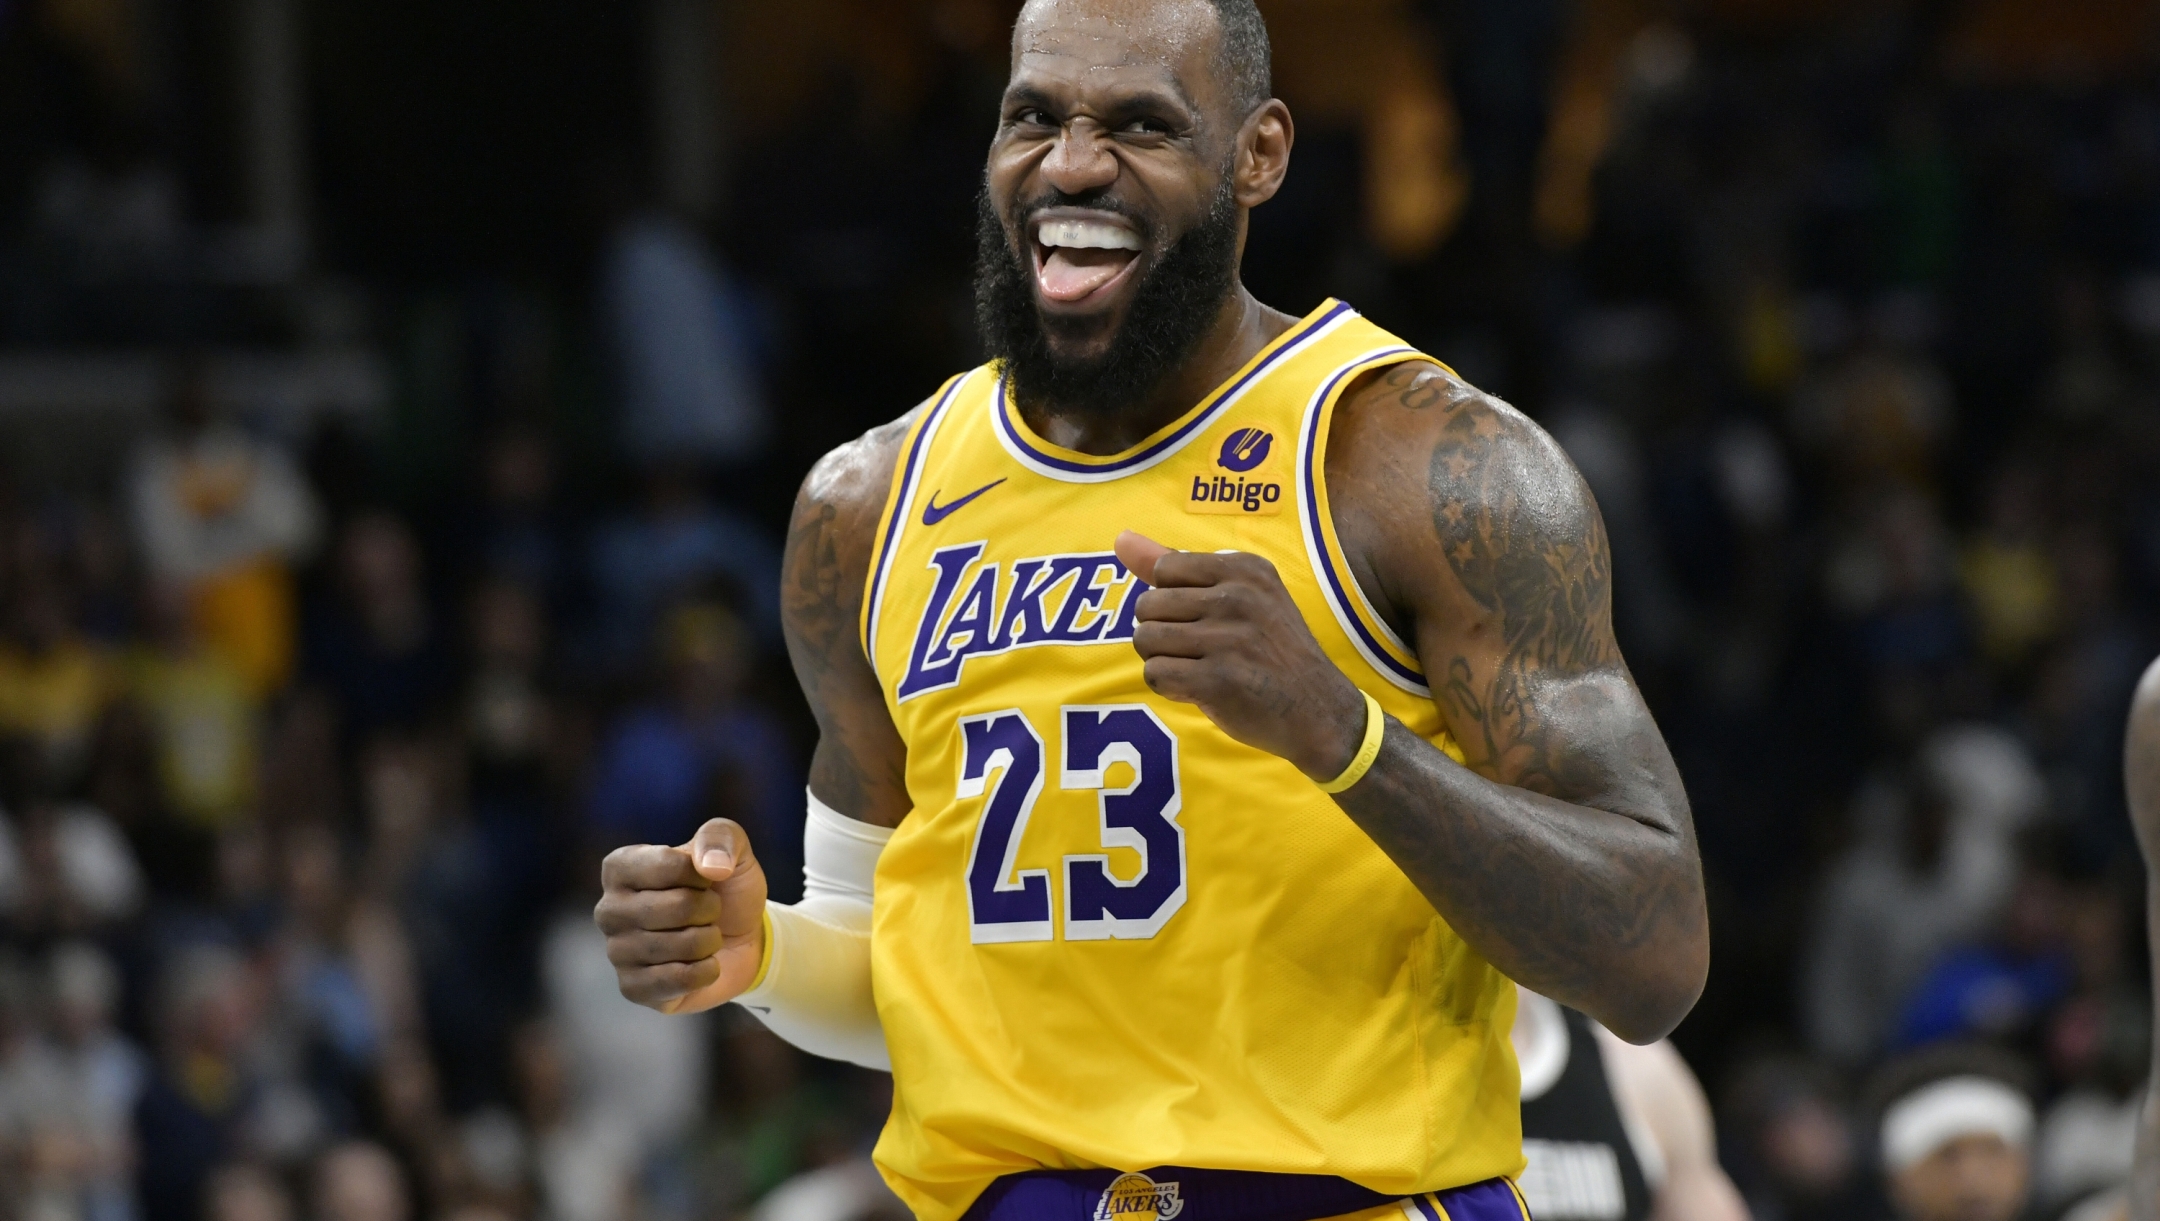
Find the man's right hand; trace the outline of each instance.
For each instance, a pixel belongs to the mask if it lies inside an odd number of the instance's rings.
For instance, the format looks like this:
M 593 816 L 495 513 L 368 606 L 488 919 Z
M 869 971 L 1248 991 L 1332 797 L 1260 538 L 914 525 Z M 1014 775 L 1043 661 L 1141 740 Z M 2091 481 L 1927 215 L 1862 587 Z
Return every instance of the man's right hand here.
M 689 842 L 679 846 L 635 845 L 614 849 L 603 862 L 603 896 L 595 910 L 595 921 L 606 936 L 608 956 L 617 971 L 620 990 L 627 999 L 668 1014 L 692 1013 L 722 1005 L 749 988 L 757 973 L 763 951 L 767 883 L 743 829 L 731 820 L 716 819 L 706 822 Z

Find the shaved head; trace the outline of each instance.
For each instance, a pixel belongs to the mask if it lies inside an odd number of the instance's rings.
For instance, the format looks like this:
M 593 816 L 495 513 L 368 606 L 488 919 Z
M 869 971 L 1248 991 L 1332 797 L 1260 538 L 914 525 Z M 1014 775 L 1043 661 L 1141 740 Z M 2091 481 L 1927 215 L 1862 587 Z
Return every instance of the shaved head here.
M 1210 0 L 1221 30 L 1215 65 L 1229 97 L 1241 118 L 1273 96 L 1271 43 L 1265 22 L 1253 0 Z
M 1030 0 L 1015 23 L 1014 52 L 1017 57 L 1028 44 L 1029 27 L 1052 17 L 1068 22 L 1084 13 L 1102 23 L 1105 35 L 1129 41 L 1133 55 L 1154 55 L 1173 62 L 1183 58 L 1188 40 L 1197 34 L 1215 40 L 1210 65 L 1216 101 L 1225 107 L 1234 125 L 1273 96 L 1271 43 L 1266 23 L 1253 0 Z M 1135 17 L 1147 19 L 1151 29 L 1136 29 Z

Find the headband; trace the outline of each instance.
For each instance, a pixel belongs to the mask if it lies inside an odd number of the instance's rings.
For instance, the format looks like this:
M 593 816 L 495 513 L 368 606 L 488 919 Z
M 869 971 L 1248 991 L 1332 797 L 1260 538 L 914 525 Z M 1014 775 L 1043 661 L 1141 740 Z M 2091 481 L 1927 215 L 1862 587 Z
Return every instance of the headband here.
M 2026 1148 L 2034 1125 L 2034 1110 L 2023 1094 L 2001 1081 L 1981 1076 L 1960 1076 L 1934 1082 L 1901 1098 L 1886 1110 L 1881 1127 L 1881 1157 L 1887 1169 L 1896 1174 L 1927 1158 L 1952 1140 L 1975 1135 L 1993 1135 L 2015 1148 Z

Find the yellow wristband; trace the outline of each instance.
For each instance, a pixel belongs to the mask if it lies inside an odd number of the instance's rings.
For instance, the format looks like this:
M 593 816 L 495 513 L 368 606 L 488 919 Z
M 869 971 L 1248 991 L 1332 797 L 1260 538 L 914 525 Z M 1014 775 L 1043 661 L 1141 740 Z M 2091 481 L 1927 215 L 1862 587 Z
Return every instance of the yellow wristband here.
M 1366 723 L 1363 741 L 1357 753 L 1344 770 L 1332 780 L 1320 785 L 1322 791 L 1331 795 L 1343 792 L 1363 778 L 1376 760 L 1384 738 L 1385 715 L 1377 700 L 1368 693 L 1363 693 L 1366 706 Z
M 772 963 L 774 944 L 773 927 L 769 906 L 762 914 L 762 934 L 761 957 L 757 971 L 748 987 L 744 989 L 745 993 L 754 991 L 764 982 Z

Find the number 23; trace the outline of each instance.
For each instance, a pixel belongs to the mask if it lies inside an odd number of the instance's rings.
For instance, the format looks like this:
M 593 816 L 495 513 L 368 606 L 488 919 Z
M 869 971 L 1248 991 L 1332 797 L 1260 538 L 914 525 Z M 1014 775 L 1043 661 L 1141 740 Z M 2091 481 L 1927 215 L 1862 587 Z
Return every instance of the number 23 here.
M 1182 808 L 1176 739 L 1151 708 L 1135 705 L 1071 705 L 1061 708 L 1063 755 L 1059 784 L 1066 790 L 1096 790 L 1103 848 L 1127 848 L 1139 854 L 1142 868 L 1131 880 L 1119 880 L 1110 870 L 1107 852 L 1064 856 L 1064 936 L 1066 940 L 1152 939 L 1185 902 L 1185 832 L 1176 820 Z M 956 795 L 966 798 L 988 795 L 970 845 L 967 869 L 972 941 L 978 944 L 1052 940 L 1053 935 L 1049 870 L 1015 870 L 1017 852 L 1044 782 L 1044 742 L 1035 727 L 1019 709 L 963 717 L 957 724 L 964 744 Z M 1134 770 L 1130 782 L 1116 789 L 1106 787 L 1105 774 L 1118 761 Z

